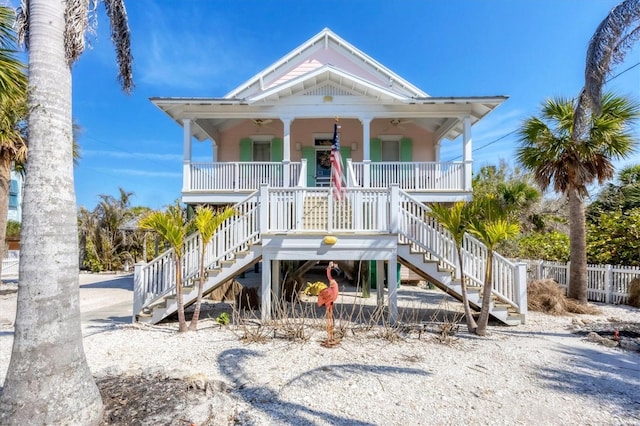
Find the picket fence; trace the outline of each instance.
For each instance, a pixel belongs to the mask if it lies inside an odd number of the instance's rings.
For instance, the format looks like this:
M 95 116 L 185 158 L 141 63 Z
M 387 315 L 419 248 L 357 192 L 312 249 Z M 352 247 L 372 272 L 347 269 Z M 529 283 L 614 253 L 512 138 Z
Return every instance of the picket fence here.
M 17 278 L 19 269 L 19 258 L 15 257 L 12 257 L 3 259 L 2 264 L 2 278 L 4 279 Z
M 629 283 L 635 278 L 640 278 L 640 267 L 628 266 L 598 265 L 587 265 L 587 296 L 590 301 L 612 304 L 623 304 L 627 303 L 629 292 Z M 566 292 L 568 287 L 569 277 L 569 263 L 535 260 L 518 259 L 518 261 L 523 262 L 527 264 L 527 275 L 528 281 L 536 279 L 554 279 Z

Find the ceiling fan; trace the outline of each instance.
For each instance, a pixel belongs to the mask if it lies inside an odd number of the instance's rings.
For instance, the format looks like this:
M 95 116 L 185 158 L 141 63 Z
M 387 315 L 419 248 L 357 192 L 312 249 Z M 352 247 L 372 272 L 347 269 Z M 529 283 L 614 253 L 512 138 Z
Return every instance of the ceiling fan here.
M 404 125 L 408 124 L 413 123 L 413 120 L 409 119 L 402 119 L 394 118 L 389 121 L 389 122 L 391 126 L 386 128 L 384 131 L 387 131 L 393 128 L 395 128 L 403 130 L 405 129 Z
M 270 124 L 273 120 L 271 119 L 252 119 L 253 123 L 257 126 L 260 127 Z

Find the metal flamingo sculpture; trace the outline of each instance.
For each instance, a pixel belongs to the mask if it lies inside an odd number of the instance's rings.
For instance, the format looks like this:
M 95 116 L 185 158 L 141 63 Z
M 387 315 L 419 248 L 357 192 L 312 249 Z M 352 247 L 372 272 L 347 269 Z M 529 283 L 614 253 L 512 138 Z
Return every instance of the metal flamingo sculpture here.
M 333 305 L 338 296 L 339 289 L 338 284 L 331 276 L 331 271 L 333 267 L 333 262 L 330 262 L 326 272 L 329 283 L 329 287 L 321 291 L 318 296 L 318 306 L 326 306 L 327 324 L 327 336 L 328 334 L 327 343 L 331 344 L 334 342 L 333 329 Z

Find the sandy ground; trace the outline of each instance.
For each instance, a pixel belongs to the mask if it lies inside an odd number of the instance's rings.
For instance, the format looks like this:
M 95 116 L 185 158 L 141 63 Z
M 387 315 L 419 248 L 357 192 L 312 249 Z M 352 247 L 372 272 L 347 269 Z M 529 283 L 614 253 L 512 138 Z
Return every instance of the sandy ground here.
M 640 323 L 640 310 L 623 306 L 602 306 L 602 315 L 555 317 L 531 312 L 526 325 L 514 327 L 491 326 L 487 338 L 468 335 L 464 327 L 444 344 L 438 341 L 435 324 L 420 334 L 413 327 L 399 330 L 350 328 L 340 344 L 330 350 L 320 345 L 326 336 L 322 320 L 308 320 L 302 340 L 292 341 L 281 331 L 287 327 L 221 326 L 206 318 L 197 333 L 176 334 L 176 324 L 149 326 L 131 325 L 131 276 L 81 275 L 81 309 L 87 359 L 102 392 L 106 408 L 103 424 L 172 425 L 176 424 L 321 425 L 543 424 L 640 424 L 640 354 L 590 342 L 575 332 L 597 325 L 614 329 L 624 323 Z M 0 293 L 0 383 L 4 380 L 9 361 L 15 308 L 15 293 Z M 438 309 L 444 297 L 441 293 L 412 288 L 402 297 L 420 301 L 419 308 Z M 216 303 L 204 317 L 229 305 Z M 356 299 L 343 288 L 342 301 Z M 448 298 L 447 307 L 455 312 L 459 307 Z M 258 338 L 262 343 L 246 343 Z

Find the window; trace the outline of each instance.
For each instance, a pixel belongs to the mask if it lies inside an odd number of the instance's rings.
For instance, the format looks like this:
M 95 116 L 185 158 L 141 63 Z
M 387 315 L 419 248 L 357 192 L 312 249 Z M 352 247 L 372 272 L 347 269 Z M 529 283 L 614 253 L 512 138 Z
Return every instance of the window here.
M 9 203 L 9 208 L 12 209 L 17 209 L 18 207 L 18 184 L 17 180 L 13 179 L 10 182 Z
M 398 140 L 381 140 L 381 161 L 385 162 L 389 161 L 396 162 L 400 161 L 400 145 Z
M 270 141 L 257 141 L 253 140 L 253 161 L 258 162 L 271 162 L 271 145 Z

